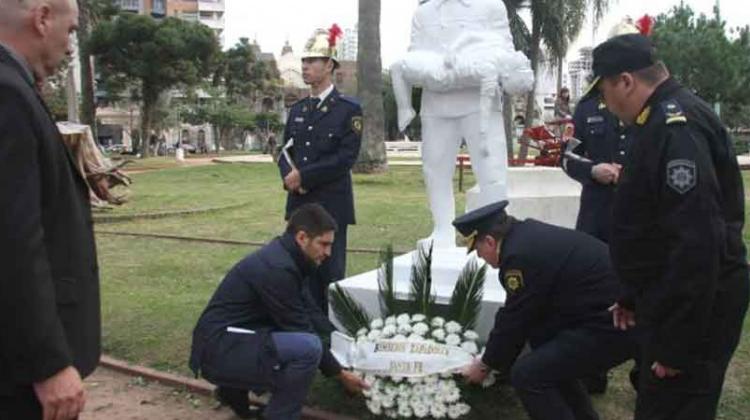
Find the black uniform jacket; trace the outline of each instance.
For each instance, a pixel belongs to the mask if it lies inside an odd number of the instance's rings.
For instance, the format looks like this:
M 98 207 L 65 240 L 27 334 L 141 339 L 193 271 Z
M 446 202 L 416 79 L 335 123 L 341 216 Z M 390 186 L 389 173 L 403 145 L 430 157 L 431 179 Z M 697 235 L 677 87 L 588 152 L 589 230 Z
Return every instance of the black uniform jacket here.
M 259 336 L 274 332 L 303 332 L 318 333 L 325 341 L 335 329 L 328 319 L 313 302 L 308 288 L 303 282 L 315 267 L 306 258 L 295 242 L 292 234 L 284 234 L 254 253 L 250 254 L 233 267 L 220 284 L 197 323 L 194 331 L 190 364 L 193 371 L 204 370 L 204 376 L 245 378 L 252 383 L 263 384 L 270 378 L 257 378 L 259 373 L 247 360 L 256 360 L 258 364 L 265 366 L 273 362 L 262 358 L 273 358 L 273 351 L 266 351 L 268 342 L 257 342 L 252 335 L 227 332 L 227 326 L 256 331 Z M 323 373 L 330 376 L 338 373 L 342 369 L 329 350 L 325 350 L 319 366 Z
M 630 296 L 621 300 L 624 305 L 635 305 L 637 322 L 650 332 L 646 346 L 648 356 L 669 367 L 684 368 L 705 357 L 707 331 L 713 327 L 711 319 L 721 302 L 717 296 L 747 292 L 748 272 L 742 234 L 744 219 L 744 196 L 742 180 L 729 134 L 709 106 L 670 78 L 657 88 L 636 120 L 634 137 L 615 197 L 613 235 L 611 243 L 612 257 L 618 276 L 629 288 Z
M 287 199 L 286 218 L 299 206 L 306 203 L 319 203 L 332 215 L 339 225 L 355 224 L 355 217 L 351 170 L 358 157 L 361 142 L 362 116 L 361 108 L 355 99 L 342 95 L 334 88 L 319 106 L 314 106 L 311 97 L 297 102 L 290 109 L 284 135 L 284 147 L 291 138 L 294 145 L 288 151 L 301 175 L 302 187 L 306 194 L 289 193 Z M 278 162 L 282 179 L 292 170 L 284 155 L 280 155 Z
M 520 222 L 516 222 L 502 242 L 500 254 L 499 279 L 507 294 L 505 305 L 497 311 L 494 327 L 489 336 L 483 360 L 485 364 L 498 370 L 507 372 L 528 339 L 533 349 L 553 338 L 558 333 L 564 330 L 579 328 L 613 329 L 609 308 L 619 295 L 620 287 L 611 268 L 607 245 L 584 233 L 551 225 L 531 219 Z
M 592 166 L 601 163 L 623 163 L 630 133 L 622 128 L 617 117 L 607 110 L 598 95 L 590 95 L 583 98 L 578 104 L 574 113 L 575 137 L 582 142 L 572 152 L 592 161 L 590 163 L 563 156 L 562 163 L 563 170 L 571 177 L 582 184 L 579 212 L 576 225 L 576 229 L 590 234 L 608 243 L 611 226 L 611 215 L 615 189 L 614 185 L 606 185 L 596 182 L 591 175 Z
M 100 309 L 98 269 L 87 185 L 79 174 L 54 122 L 34 87 L 31 79 L 9 52 L 0 46 L 0 268 L 0 389 L 0 393 L 6 393 L 20 385 L 28 385 L 49 377 L 69 365 L 75 366 L 83 377 L 89 374 L 98 364 L 100 353 Z

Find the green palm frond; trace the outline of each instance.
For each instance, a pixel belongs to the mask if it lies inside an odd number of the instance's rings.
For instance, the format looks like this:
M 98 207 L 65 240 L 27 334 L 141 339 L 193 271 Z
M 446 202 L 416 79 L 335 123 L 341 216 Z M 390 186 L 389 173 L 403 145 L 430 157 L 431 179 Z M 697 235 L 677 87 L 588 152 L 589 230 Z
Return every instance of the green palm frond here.
M 431 241 L 429 247 L 426 251 L 423 246 L 419 246 L 417 251 L 417 257 L 411 268 L 411 292 L 410 296 L 412 313 L 419 313 L 427 315 L 428 317 L 432 314 L 436 299 L 436 295 L 432 293 L 432 284 L 431 269 L 433 249 L 433 245 Z
M 487 269 L 487 265 L 483 263 L 480 267 L 477 259 L 471 258 L 463 268 L 455 286 L 452 296 L 450 300 L 448 318 L 457 322 L 468 329 L 474 329 L 480 311 L 483 296 L 485 275 Z
M 393 263 L 394 253 L 392 245 L 389 245 L 380 252 L 378 275 L 379 298 L 381 313 L 383 318 L 399 313 L 398 302 L 395 296 L 395 292 L 393 280 Z
M 334 289 L 330 293 L 330 303 L 336 317 L 351 336 L 355 336 L 358 330 L 362 328 L 368 328 L 370 323 L 370 317 L 361 305 L 355 301 L 352 297 L 336 283 Z

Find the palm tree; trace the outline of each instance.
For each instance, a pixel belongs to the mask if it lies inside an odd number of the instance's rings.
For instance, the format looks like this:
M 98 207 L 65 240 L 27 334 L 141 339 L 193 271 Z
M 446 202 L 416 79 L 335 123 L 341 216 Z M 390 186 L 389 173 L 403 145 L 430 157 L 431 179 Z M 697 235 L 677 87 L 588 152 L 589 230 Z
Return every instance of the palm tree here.
M 380 26 L 381 0 L 359 0 L 359 22 L 357 66 L 358 96 L 362 102 L 364 126 L 362 136 L 362 144 L 358 160 L 354 167 L 354 172 L 365 173 L 383 172 L 387 170 L 387 160 L 385 146 L 383 94 L 382 89 L 383 85 L 380 40 Z
M 523 4 L 518 7 L 530 7 L 532 22 L 529 40 L 529 57 L 532 69 L 536 75 L 542 56 L 542 42 L 544 43 L 551 58 L 560 66 L 569 46 L 570 42 L 578 36 L 585 16 L 585 11 L 588 7 L 594 12 L 594 21 L 598 22 L 609 4 L 609 0 L 530 0 L 526 2 L 518 1 Z M 527 95 L 525 122 L 527 127 L 531 125 L 533 119 L 535 106 L 536 83 Z M 528 151 L 526 146 L 522 144 L 519 153 L 519 159 L 525 159 Z M 557 78 L 561 81 L 561 73 Z

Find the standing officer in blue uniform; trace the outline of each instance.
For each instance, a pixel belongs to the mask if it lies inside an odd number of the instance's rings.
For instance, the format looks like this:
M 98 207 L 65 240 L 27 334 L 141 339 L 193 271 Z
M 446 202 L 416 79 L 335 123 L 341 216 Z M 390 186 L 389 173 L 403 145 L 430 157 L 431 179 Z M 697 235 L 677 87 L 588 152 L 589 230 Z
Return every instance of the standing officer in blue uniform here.
M 635 419 L 711 419 L 715 417 L 726 370 L 739 341 L 749 298 L 750 279 L 742 233 L 745 216 L 745 201 L 743 183 L 731 141 L 726 129 L 709 105 L 671 78 L 666 66 L 655 59 L 652 41 L 639 34 L 620 35 L 599 45 L 593 52 L 593 73 L 608 108 L 624 122 L 633 126 L 633 137 L 619 181 L 613 209 L 613 229 L 610 244 L 613 263 L 619 278 L 630 292 L 621 298 L 613 311 L 615 322 L 624 329 L 636 324 L 643 332 L 640 384 Z
M 358 376 L 342 369 L 325 344 L 335 328 L 312 300 L 305 284 L 311 272 L 330 255 L 335 236 L 336 222 L 319 204 L 304 204 L 290 216 L 285 233 L 237 263 L 221 282 L 200 318 L 194 330 L 190 366 L 192 370 L 218 386 L 217 397 L 233 409 L 241 418 L 252 418 L 253 414 L 248 407 L 248 389 L 258 392 L 268 390 L 273 393 L 263 413 L 263 418 L 269 420 L 292 420 L 299 419 L 303 403 L 318 368 L 327 376 L 338 378 L 347 390 L 355 392 L 367 387 Z
M 329 31 L 319 29 L 307 43 L 302 60 L 303 80 L 310 86 L 311 95 L 291 106 L 285 130 L 281 156 L 278 162 L 285 189 L 288 193 L 286 208 L 286 218 L 301 205 L 307 203 L 319 203 L 333 216 L 338 226 L 331 258 L 323 264 L 310 280 L 309 285 L 313 298 L 327 314 L 327 290 L 329 283 L 344 278 L 346 266 L 347 226 L 355 223 L 354 203 L 351 170 L 358 157 L 362 130 L 362 112 L 359 103 L 354 99 L 340 94 L 332 83 L 332 76 L 338 66 L 336 40 L 340 33 L 338 26 L 334 25 Z
M 469 382 L 480 383 L 491 369 L 510 374 L 511 381 L 532 420 L 595 420 L 599 418 L 591 404 L 590 398 L 579 379 L 611 368 L 633 357 L 637 347 L 631 331 L 619 331 L 612 323 L 609 308 L 622 291 L 611 267 L 607 245 L 587 234 L 529 219 L 519 221 L 505 213 L 506 200 L 473 210 L 453 221 L 454 227 L 469 240 L 468 250 L 476 249 L 478 255 L 493 267 L 499 269 L 499 279 L 506 292 L 505 305 L 499 309 L 483 355 L 467 368 L 464 374 Z M 528 354 L 518 357 L 527 340 L 532 350 Z
M 582 98 L 576 107 L 573 118 L 575 127 L 574 137 L 582 142 L 571 152 L 587 160 L 573 158 L 563 154 L 562 163 L 563 169 L 569 176 L 582 184 L 579 213 L 576 224 L 576 229 L 587 233 L 603 241 L 608 243 L 611 227 L 611 215 L 616 183 L 625 157 L 629 136 L 628 131 L 612 113 L 608 111 L 597 90 L 593 89 Z

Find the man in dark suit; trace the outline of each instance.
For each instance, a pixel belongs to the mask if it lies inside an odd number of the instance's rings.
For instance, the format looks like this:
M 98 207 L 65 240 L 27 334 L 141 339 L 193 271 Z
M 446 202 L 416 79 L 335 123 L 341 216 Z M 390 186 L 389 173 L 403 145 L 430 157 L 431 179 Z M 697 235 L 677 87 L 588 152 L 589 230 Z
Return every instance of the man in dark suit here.
M 332 83 L 332 75 L 337 67 L 335 41 L 338 26 L 334 26 L 330 31 L 319 30 L 308 43 L 303 54 L 302 64 L 303 80 L 311 87 L 311 95 L 291 106 L 285 130 L 281 156 L 278 161 L 284 186 L 288 193 L 286 209 L 286 218 L 301 205 L 307 203 L 319 203 L 333 216 L 338 225 L 331 258 L 323 264 L 310 280 L 309 285 L 312 295 L 323 311 L 327 314 L 327 288 L 330 282 L 344 278 L 346 265 L 347 226 L 355 223 L 351 170 L 359 154 L 362 126 L 362 112 L 357 100 L 340 94 Z
M 86 184 L 77 171 L 52 118 L 35 88 L 45 78 L 55 73 L 62 60 L 71 53 L 69 36 L 76 29 L 78 18 L 77 2 L 70 0 L 0 0 L 0 147 L 0 325 L 0 419 L 75 419 L 84 407 L 85 397 L 81 378 L 94 371 L 100 356 L 100 310 L 97 260 Z

